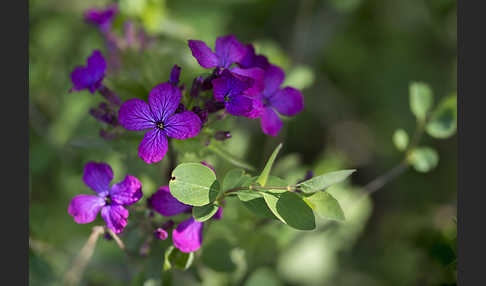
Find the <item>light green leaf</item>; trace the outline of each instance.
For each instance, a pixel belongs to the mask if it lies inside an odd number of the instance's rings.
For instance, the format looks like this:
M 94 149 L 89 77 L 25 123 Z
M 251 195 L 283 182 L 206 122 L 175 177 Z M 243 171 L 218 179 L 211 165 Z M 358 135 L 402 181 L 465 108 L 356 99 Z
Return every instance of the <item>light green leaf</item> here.
M 304 200 L 309 204 L 316 214 L 324 218 L 344 221 L 345 219 L 344 213 L 339 203 L 332 195 L 327 192 L 318 192 L 308 197 L 305 197 Z
M 269 176 L 267 182 L 267 187 L 269 186 L 282 187 L 286 187 L 288 186 L 287 182 L 280 178 L 275 176 Z M 266 192 L 277 193 L 281 193 L 286 192 L 289 190 L 273 189 L 271 190 L 265 190 Z
M 403 151 L 407 148 L 409 141 L 409 137 L 406 131 L 402 129 L 398 129 L 394 132 L 393 137 L 393 142 L 395 146 L 398 150 Z
M 163 269 L 165 271 L 170 270 L 172 267 L 177 268 L 182 270 L 186 270 L 191 266 L 194 259 L 194 254 L 193 252 L 189 253 L 186 253 L 182 252 L 178 249 L 173 246 L 170 246 L 165 252 L 164 256 L 164 260 Z
M 306 181 L 302 182 L 297 185 L 302 192 L 307 193 L 312 193 L 320 191 L 325 189 L 335 184 L 339 183 L 343 181 L 351 175 L 351 174 L 357 170 L 351 169 L 353 170 L 344 170 L 327 173 L 310 179 Z
M 241 159 L 237 158 L 233 155 L 222 149 L 219 143 L 213 141 L 206 147 L 212 152 L 233 165 L 237 167 L 243 168 L 251 171 L 255 170 L 255 168 Z
M 457 127 L 457 97 L 454 95 L 442 99 L 437 108 L 433 112 L 431 116 L 429 121 L 426 126 L 426 131 L 429 135 L 433 137 L 442 139 L 447 138 L 455 134 Z
M 172 173 L 172 177 L 169 183 L 171 194 L 180 202 L 194 206 L 204 206 L 214 201 L 219 193 L 219 183 L 216 179 L 216 176 L 211 169 L 199 163 L 184 163 L 177 166 Z
M 437 151 L 429 147 L 419 147 L 413 150 L 412 150 L 408 158 L 409 163 L 419 172 L 428 172 L 435 168 L 438 164 L 439 158 Z
M 419 121 L 425 121 L 428 111 L 432 108 L 433 102 L 433 93 L 429 85 L 423 82 L 412 82 L 409 86 L 409 94 L 410 106 L 412 113 L 416 116 Z
M 196 206 L 192 208 L 192 214 L 195 220 L 201 222 L 203 222 L 209 219 L 217 212 L 218 208 L 219 207 L 215 204 L 211 203 L 210 204 L 202 206 Z
M 203 248 L 203 252 L 201 256 L 202 261 L 204 265 L 209 267 L 216 271 L 221 272 L 232 272 L 236 270 L 236 265 L 233 261 L 231 257 L 231 251 L 233 247 L 230 244 L 227 240 L 220 238 L 211 242 Z
M 258 178 L 257 181 L 261 186 L 265 186 L 267 182 L 268 178 L 274 162 L 278 153 L 282 147 L 282 143 L 280 143 L 275 149 L 268 160 L 262 172 Z
M 260 192 L 255 190 L 242 190 L 237 192 L 236 191 L 237 196 L 246 208 L 256 215 L 264 218 L 277 219 L 270 209 L 269 209 Z
M 229 171 L 228 171 L 225 176 L 223 180 L 223 187 L 222 189 L 226 191 L 227 190 L 235 188 L 241 187 L 250 176 L 246 174 L 244 170 L 242 169 L 233 169 Z
M 286 192 L 281 194 L 269 193 L 262 193 L 264 199 L 268 207 L 276 217 L 284 223 L 296 229 L 303 230 L 311 230 L 315 228 L 315 219 L 313 211 L 308 204 L 304 202 L 300 196 L 292 192 Z

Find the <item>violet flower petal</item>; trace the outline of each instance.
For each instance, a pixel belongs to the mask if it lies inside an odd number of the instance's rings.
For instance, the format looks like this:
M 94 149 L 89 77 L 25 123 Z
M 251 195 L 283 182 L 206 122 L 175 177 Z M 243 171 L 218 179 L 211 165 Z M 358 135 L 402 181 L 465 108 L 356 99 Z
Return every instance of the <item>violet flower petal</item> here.
M 245 46 L 247 51 L 246 52 L 245 56 L 243 58 L 239 63 L 240 66 L 244 68 L 258 67 L 264 70 L 266 70 L 269 65 L 268 59 L 265 56 L 261 55 L 256 55 L 255 52 L 254 48 L 252 44 L 249 44 Z
M 252 107 L 253 109 L 254 100 L 251 98 L 247 97 L 244 95 L 236 95 L 231 98 L 230 101 L 226 102 L 225 103 L 226 110 L 231 114 L 237 116 L 247 116 L 251 115 Z
M 113 185 L 110 191 L 110 197 L 114 203 L 122 205 L 130 205 L 138 201 L 143 195 L 142 190 L 142 185 L 140 181 L 135 177 L 128 174 L 124 179 L 124 180 L 120 182 Z
M 96 217 L 101 208 L 105 205 L 105 200 L 101 197 L 94 195 L 76 195 L 71 201 L 68 208 L 68 213 L 73 216 L 76 223 L 81 224 L 89 223 L 96 219 Z
M 113 178 L 113 172 L 111 168 L 108 164 L 104 163 L 89 162 L 84 166 L 83 180 L 87 186 L 96 192 L 101 196 L 106 196 L 109 192 L 109 185 Z
M 87 60 L 87 64 L 85 67 L 81 66 L 76 67 L 71 74 L 71 79 L 73 86 L 72 91 L 79 91 L 84 89 L 88 89 L 92 94 L 101 86 L 101 82 L 104 77 L 106 69 L 106 63 L 104 58 L 100 51 L 95 50 L 90 56 Z
M 123 230 L 127 224 L 127 218 L 129 214 L 128 210 L 123 207 L 123 206 L 115 204 L 111 204 L 113 205 L 108 205 L 103 207 L 101 211 L 101 216 L 106 221 L 107 227 L 117 234 L 123 231 Z
M 170 74 L 170 78 L 169 82 L 174 85 L 178 85 L 180 77 L 181 67 L 174 65 L 172 69 Z
M 283 82 L 285 77 L 284 71 L 280 68 L 279 67 L 274 65 L 270 65 L 265 71 L 264 84 L 265 85 L 264 94 L 265 97 L 268 97 L 277 91 L 277 90 Z
M 150 129 L 155 127 L 156 120 L 153 115 L 150 109 L 148 104 L 144 101 L 140 99 L 131 99 L 124 102 L 121 106 L 118 113 L 119 123 L 125 128 L 129 130 L 141 130 Z
M 158 85 L 153 88 L 150 92 L 148 102 L 153 115 L 157 122 L 158 121 L 165 122 L 170 115 L 174 114 L 179 104 L 182 95 L 180 89 L 175 86 L 171 84 L 166 82 Z
M 191 111 L 183 111 L 185 112 L 175 114 L 168 118 L 164 123 L 164 130 L 168 136 L 177 139 L 185 139 L 194 137 L 198 135 L 201 128 L 201 121 L 198 115 Z
M 222 218 L 223 214 L 223 207 L 219 206 L 217 212 L 213 215 L 212 219 L 219 220 Z
M 276 136 L 279 132 L 282 126 L 282 122 L 275 111 L 271 108 L 265 108 L 264 111 L 263 115 L 261 117 L 261 122 L 260 120 L 262 130 L 265 134 L 273 136 Z
M 231 68 L 231 73 L 241 80 L 247 80 L 249 77 L 251 80 L 250 87 L 243 92 L 249 96 L 255 96 L 260 95 L 263 91 L 265 87 L 264 82 L 264 76 L 265 72 L 261 69 L 256 67 L 252 68 L 244 69 L 237 67 Z
M 199 40 L 189 40 L 188 43 L 189 47 L 191 50 L 192 54 L 196 59 L 201 66 L 205 68 L 212 68 L 218 66 L 218 58 L 204 42 Z
M 172 235 L 173 242 L 175 247 L 181 251 L 187 253 L 196 251 L 200 248 L 202 243 L 203 227 L 203 223 L 197 221 L 192 217 L 184 221 L 179 224 L 176 229 L 173 230 Z
M 303 110 L 304 106 L 303 97 L 300 91 L 294 88 L 290 87 L 284 87 L 286 88 L 280 89 L 269 98 L 270 105 L 276 109 L 281 115 L 291 116 L 295 115 Z
M 168 141 L 164 132 L 156 128 L 147 132 L 139 146 L 138 151 L 138 156 L 143 159 L 146 163 L 150 164 L 162 160 L 166 153 L 168 148 Z
M 217 56 L 219 61 L 218 64 L 220 67 L 227 68 L 234 63 L 239 63 L 244 57 L 247 51 L 244 45 L 241 44 L 234 35 L 229 35 L 225 36 L 216 38 L 215 49 L 215 53 Z
M 192 206 L 184 204 L 171 195 L 169 188 L 169 186 L 161 186 L 150 198 L 150 204 L 153 209 L 159 213 L 164 216 L 172 216 L 191 210 Z

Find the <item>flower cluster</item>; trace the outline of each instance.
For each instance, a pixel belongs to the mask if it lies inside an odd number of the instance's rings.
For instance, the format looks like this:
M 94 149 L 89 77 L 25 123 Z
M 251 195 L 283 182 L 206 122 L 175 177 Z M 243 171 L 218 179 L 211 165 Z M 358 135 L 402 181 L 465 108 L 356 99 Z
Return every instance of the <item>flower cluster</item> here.
M 217 38 L 214 53 L 203 41 L 189 40 L 189 46 L 193 55 L 201 66 L 205 68 L 215 68 L 211 82 L 215 101 L 223 103 L 228 113 L 237 116 L 243 116 L 251 118 L 260 118 L 261 128 L 265 134 L 275 136 L 279 133 L 282 126 L 282 122 L 278 114 L 289 116 L 295 115 L 303 110 L 303 96 L 297 89 L 290 87 L 281 88 L 285 76 L 283 71 L 280 67 L 271 64 L 265 56 L 255 54 L 254 47 L 250 44 L 245 46 L 238 41 L 234 35 Z M 234 63 L 237 66 L 231 67 Z

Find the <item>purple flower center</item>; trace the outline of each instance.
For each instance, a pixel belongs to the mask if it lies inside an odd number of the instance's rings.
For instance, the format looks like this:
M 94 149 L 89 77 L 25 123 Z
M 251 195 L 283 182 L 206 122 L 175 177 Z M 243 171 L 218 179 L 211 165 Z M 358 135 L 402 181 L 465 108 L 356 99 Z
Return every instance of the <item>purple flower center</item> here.
M 109 195 L 105 197 L 104 197 L 106 204 L 107 205 L 111 205 L 112 204 L 112 200 L 110 196 Z
M 164 123 L 162 122 L 157 122 L 156 124 L 157 128 L 159 128 L 161 130 L 165 129 L 164 128 Z

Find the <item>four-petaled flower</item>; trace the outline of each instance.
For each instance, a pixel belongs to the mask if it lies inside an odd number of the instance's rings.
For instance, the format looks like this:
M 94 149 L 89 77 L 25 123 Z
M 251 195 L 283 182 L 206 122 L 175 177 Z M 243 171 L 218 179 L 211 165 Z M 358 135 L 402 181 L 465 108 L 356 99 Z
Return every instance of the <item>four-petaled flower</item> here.
M 86 66 L 76 66 L 71 75 L 71 80 L 73 84 L 73 88 L 69 91 L 79 91 L 84 89 L 88 89 L 92 94 L 102 86 L 101 82 L 104 78 L 107 65 L 105 60 L 102 54 L 99 50 L 94 50 L 93 52 L 87 60 Z
M 214 53 L 203 41 L 197 40 L 189 40 L 188 43 L 190 49 L 193 55 L 201 66 L 205 68 L 213 68 L 217 67 L 222 68 L 229 68 L 234 63 L 239 63 L 244 57 L 246 53 L 246 47 L 240 43 L 234 35 L 229 35 L 216 38 L 215 49 Z
M 138 201 L 143 195 L 141 182 L 135 177 L 128 175 L 121 182 L 114 184 L 110 187 L 110 183 L 113 178 L 113 172 L 109 164 L 103 163 L 90 162 L 85 165 L 83 179 L 86 185 L 96 192 L 98 195 L 77 195 L 71 201 L 68 208 L 68 213 L 73 216 L 76 223 L 82 224 L 89 223 L 96 219 L 98 213 L 101 209 L 101 217 L 105 220 L 107 227 L 115 233 L 119 233 L 124 229 L 127 224 L 128 210 L 124 207 L 132 204 Z
M 284 80 L 284 71 L 275 65 L 269 65 L 265 72 L 264 82 L 265 86 L 261 96 L 263 102 L 264 108 L 263 114 L 261 116 L 261 127 L 264 133 L 268 135 L 276 136 L 282 127 L 282 122 L 277 113 L 287 116 L 291 116 L 295 115 L 303 110 L 303 97 L 300 91 L 291 87 L 280 88 L 280 86 Z
M 162 160 L 166 153 L 168 148 L 168 141 L 167 136 L 177 139 L 185 139 L 197 136 L 201 127 L 201 121 L 197 115 L 190 111 L 184 111 L 180 113 L 175 113 L 181 99 L 181 92 L 179 88 L 170 83 L 163 83 L 154 87 L 150 92 L 148 100 L 148 104 L 144 101 L 140 99 L 131 99 L 124 102 L 120 108 L 119 113 L 119 123 L 128 130 L 142 130 L 151 129 L 145 135 L 139 146 L 139 150 L 138 155 L 147 163 L 154 163 Z

